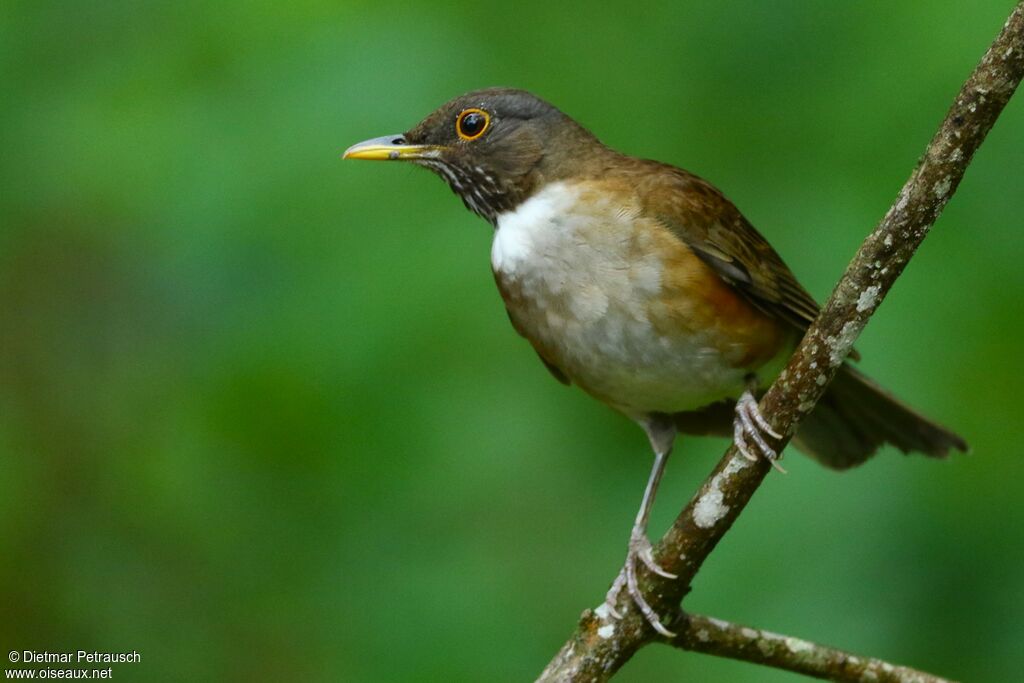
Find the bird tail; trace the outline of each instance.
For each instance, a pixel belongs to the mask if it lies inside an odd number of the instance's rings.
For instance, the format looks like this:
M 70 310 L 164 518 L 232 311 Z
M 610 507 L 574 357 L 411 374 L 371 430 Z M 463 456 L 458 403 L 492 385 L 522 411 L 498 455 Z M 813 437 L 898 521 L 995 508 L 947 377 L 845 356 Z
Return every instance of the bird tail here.
M 845 469 L 865 462 L 883 443 L 890 443 L 905 453 L 919 452 L 930 457 L 946 457 L 952 449 L 964 452 L 969 447 L 962 437 L 916 412 L 872 380 L 849 365 L 843 365 L 822 399 L 801 424 L 793 440 L 794 445 L 826 466 L 837 469 Z

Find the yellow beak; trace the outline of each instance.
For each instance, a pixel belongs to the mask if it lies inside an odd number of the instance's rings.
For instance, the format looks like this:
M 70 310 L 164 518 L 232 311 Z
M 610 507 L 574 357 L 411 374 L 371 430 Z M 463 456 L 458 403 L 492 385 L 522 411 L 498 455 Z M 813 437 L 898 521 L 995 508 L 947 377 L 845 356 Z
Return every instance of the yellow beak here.
M 406 143 L 403 135 L 389 135 L 360 142 L 348 148 L 341 157 L 345 159 L 382 160 L 406 160 L 435 157 L 439 154 L 440 148 L 436 146 L 424 145 L 413 145 Z

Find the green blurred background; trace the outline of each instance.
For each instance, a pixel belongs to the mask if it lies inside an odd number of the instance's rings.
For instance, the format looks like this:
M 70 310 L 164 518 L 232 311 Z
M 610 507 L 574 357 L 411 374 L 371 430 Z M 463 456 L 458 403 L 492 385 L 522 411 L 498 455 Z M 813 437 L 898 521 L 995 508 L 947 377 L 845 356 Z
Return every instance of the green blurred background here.
M 557 385 L 509 326 L 489 270 L 490 230 L 425 170 L 338 160 L 354 141 L 405 130 L 443 101 L 466 90 L 498 84 L 528 88 L 551 100 L 618 149 L 683 165 L 717 183 L 767 235 L 818 299 L 824 299 L 860 241 L 885 211 L 955 95 L 1011 9 L 1007 1 L 634 3 L 621 7 L 543 1 L 405 6 L 378 2 L 7 2 L 0 10 L 0 650 L 138 650 L 142 664 L 114 666 L 121 680 L 519 681 L 533 679 L 569 633 L 583 608 L 597 605 L 619 565 L 651 459 L 641 430 L 576 390 Z M 773 475 L 700 574 L 687 604 L 692 609 L 975 681 L 1018 681 L 1024 662 L 1024 425 L 1021 420 L 1024 166 L 1024 102 L 1019 94 L 990 135 L 942 219 L 859 343 L 865 370 L 969 439 L 973 454 L 941 463 L 885 452 L 861 469 L 838 475 L 794 454 L 786 477 Z M 650 646 L 624 668 L 619 680 L 791 681 L 795 675 Z M 719 456 L 725 441 L 688 439 L 676 449 L 651 526 L 662 530 Z

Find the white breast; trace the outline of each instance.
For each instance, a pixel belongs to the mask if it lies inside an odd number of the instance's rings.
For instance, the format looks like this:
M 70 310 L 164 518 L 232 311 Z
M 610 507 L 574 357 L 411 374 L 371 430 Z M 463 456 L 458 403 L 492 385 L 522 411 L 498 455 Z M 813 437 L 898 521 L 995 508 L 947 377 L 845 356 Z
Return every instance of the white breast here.
M 530 269 L 538 258 L 543 258 L 541 247 L 548 246 L 559 241 L 558 235 L 548 235 L 551 229 L 563 224 L 573 210 L 576 195 L 558 182 L 528 200 L 515 210 L 498 216 L 496 233 L 492 245 L 492 266 L 495 271 L 511 275 L 523 269 Z
M 607 195 L 564 183 L 553 183 L 514 210 L 499 216 L 491 254 L 492 266 L 505 291 L 511 293 L 506 302 L 517 326 L 542 347 L 550 350 L 557 365 L 575 382 L 628 414 L 639 415 L 647 412 L 692 410 L 725 397 L 739 395 L 745 371 L 728 366 L 709 339 L 700 334 L 669 338 L 658 333 L 650 321 L 650 307 L 661 291 L 661 261 L 651 246 L 648 233 L 633 226 L 639 209 L 633 204 L 611 206 Z

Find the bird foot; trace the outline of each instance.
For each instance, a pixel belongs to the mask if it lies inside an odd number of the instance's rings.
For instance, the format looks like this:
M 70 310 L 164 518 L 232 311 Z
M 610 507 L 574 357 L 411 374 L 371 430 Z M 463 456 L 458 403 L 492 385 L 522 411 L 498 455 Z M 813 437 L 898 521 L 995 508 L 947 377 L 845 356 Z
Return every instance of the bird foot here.
M 780 440 L 783 436 L 775 432 L 767 421 L 762 415 L 751 391 L 747 390 L 738 399 L 735 409 L 736 417 L 734 421 L 734 442 L 743 456 L 752 461 L 757 461 L 759 456 L 754 450 L 758 451 L 760 455 L 768 460 L 771 466 L 782 473 L 787 473 L 778 462 L 779 454 L 768 443 L 763 434 Z
M 678 576 L 663 569 L 653 560 L 652 545 L 641 528 L 635 526 L 631 536 L 625 565 L 607 593 L 604 604 L 609 614 L 616 619 L 621 619 L 622 615 L 615 607 L 621 589 L 625 586 L 633 602 L 653 628 L 664 637 L 671 638 L 676 635 L 662 625 L 660 617 L 645 599 L 639 587 L 637 577 L 637 561 L 642 562 L 651 572 L 668 579 L 674 579 Z

